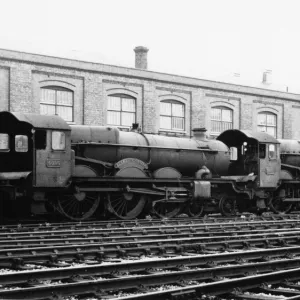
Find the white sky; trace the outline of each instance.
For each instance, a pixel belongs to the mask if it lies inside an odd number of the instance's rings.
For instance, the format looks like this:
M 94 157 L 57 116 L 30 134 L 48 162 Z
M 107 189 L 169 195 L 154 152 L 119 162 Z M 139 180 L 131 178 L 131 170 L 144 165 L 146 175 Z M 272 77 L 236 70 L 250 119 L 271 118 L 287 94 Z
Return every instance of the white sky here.
M 64 57 L 129 67 L 134 67 L 134 55 L 133 48 L 140 45 L 148 47 L 148 70 L 221 81 L 234 81 L 237 83 L 249 85 L 260 85 L 263 71 L 267 69 L 272 70 L 272 84 L 280 90 L 288 86 L 290 92 L 300 92 L 300 0 L 244 0 L 95 0 L 0 0 L 1 15 L 0 22 L 0 48 Z M 233 73 L 241 73 L 239 78 L 232 77 Z

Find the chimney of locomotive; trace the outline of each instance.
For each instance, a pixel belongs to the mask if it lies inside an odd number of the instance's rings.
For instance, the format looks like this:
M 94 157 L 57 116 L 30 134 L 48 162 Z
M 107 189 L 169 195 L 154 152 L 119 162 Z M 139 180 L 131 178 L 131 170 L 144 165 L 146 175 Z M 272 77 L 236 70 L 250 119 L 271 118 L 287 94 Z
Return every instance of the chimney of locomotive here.
M 206 130 L 207 132 L 206 128 L 195 128 L 191 131 L 193 131 L 193 135 L 194 139 L 201 140 L 201 141 L 205 141 L 207 140 L 206 137 Z
M 134 48 L 135 54 L 135 68 L 142 69 L 148 70 L 147 69 L 148 66 L 147 61 L 147 54 L 149 50 L 148 48 L 141 46 L 137 46 L 139 47 Z

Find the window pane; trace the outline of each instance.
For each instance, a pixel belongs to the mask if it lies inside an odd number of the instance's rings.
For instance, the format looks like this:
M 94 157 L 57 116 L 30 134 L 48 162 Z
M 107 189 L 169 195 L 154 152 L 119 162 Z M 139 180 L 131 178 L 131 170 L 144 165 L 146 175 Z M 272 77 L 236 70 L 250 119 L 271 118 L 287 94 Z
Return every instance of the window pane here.
M 55 95 L 56 91 L 52 89 L 41 89 L 42 95 L 41 102 L 45 103 L 54 104 L 55 104 Z
M 258 131 L 261 132 L 267 132 L 267 127 L 265 126 L 258 126 Z
M 4 133 L 0 133 L 0 151 L 9 151 L 9 135 Z
M 211 111 L 211 119 L 216 120 L 221 120 L 221 109 L 217 108 L 212 108 Z
M 57 131 L 53 131 L 52 134 L 52 149 L 55 150 L 64 150 L 65 148 L 65 133 L 63 132 Z
M 73 120 L 73 107 L 57 106 L 57 115 L 58 115 L 66 121 L 72 122 Z
M 107 123 L 110 125 L 121 125 L 120 122 L 120 112 L 110 111 L 108 111 L 107 118 Z
M 135 99 L 122 98 L 122 111 L 126 111 L 135 112 Z
M 119 110 L 120 112 L 121 108 L 121 105 L 120 98 L 118 97 L 108 97 L 108 109 L 111 110 Z
M 181 104 L 174 104 L 173 102 L 172 107 L 172 116 L 183 117 L 184 117 L 184 106 Z
M 211 131 L 215 133 L 220 133 L 222 130 L 222 122 L 218 121 L 212 121 L 211 124 Z
M 16 135 L 15 138 L 15 151 L 18 152 L 27 152 L 28 150 L 28 137 L 24 135 Z
M 130 113 L 122 112 L 121 118 L 122 122 L 121 122 L 122 124 L 120 125 L 127 126 L 132 126 L 132 123 L 135 123 L 135 115 L 134 113 Z
M 165 129 L 171 129 L 171 117 L 160 116 L 160 128 Z
M 72 98 L 72 94 L 73 94 L 72 92 L 62 91 L 57 91 L 57 104 L 60 105 L 65 105 L 72 106 L 73 103 Z
M 40 104 L 40 113 L 43 115 L 55 115 L 55 106 L 53 105 L 48 105 Z
M 276 159 L 276 146 L 274 144 L 270 144 L 269 147 L 269 158 L 272 159 Z
M 224 131 L 230 129 L 232 129 L 232 122 L 223 122 L 223 124 L 222 128 L 223 126 L 222 131 Z
M 228 109 L 223 109 L 222 112 L 222 121 L 231 122 L 232 122 L 232 111 Z
M 179 130 L 184 130 L 184 118 L 174 117 L 172 119 L 172 129 Z
M 171 109 L 171 103 L 161 102 L 160 103 L 160 114 L 163 115 L 170 115 L 170 117 L 172 112 Z
M 266 125 L 266 115 L 261 113 L 259 114 L 258 115 L 258 124 L 261 125 Z
M 267 114 L 267 125 L 275 126 L 276 124 L 276 116 L 271 114 Z
M 275 137 L 276 137 L 276 128 L 274 127 L 267 127 L 267 128 L 266 132 L 271 135 Z

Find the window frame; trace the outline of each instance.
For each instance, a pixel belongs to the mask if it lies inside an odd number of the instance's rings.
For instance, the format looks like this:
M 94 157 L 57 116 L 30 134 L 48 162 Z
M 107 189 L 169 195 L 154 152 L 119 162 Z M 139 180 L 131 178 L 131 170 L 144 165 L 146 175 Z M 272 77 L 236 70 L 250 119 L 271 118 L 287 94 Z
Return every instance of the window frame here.
M 55 91 L 55 103 L 52 104 L 52 103 L 43 102 L 43 99 L 41 94 L 40 101 L 40 112 L 43 116 L 44 114 L 41 113 L 41 105 L 45 106 L 49 106 L 54 107 L 54 115 L 57 115 L 64 119 L 66 122 L 73 123 L 74 121 L 74 91 L 64 87 L 56 86 L 45 86 L 41 88 L 41 93 L 43 93 L 43 90 L 50 90 Z M 58 92 L 62 92 L 60 91 L 72 93 L 71 94 L 72 98 L 72 104 L 70 105 L 62 104 L 58 104 Z M 58 107 L 66 107 L 71 108 L 72 116 L 71 120 L 67 120 L 62 116 L 58 114 Z
M 222 132 L 226 130 L 229 130 L 234 128 L 234 111 L 233 109 L 226 106 L 212 106 L 210 112 L 210 117 L 211 135 L 218 135 Z M 217 119 L 214 119 L 212 115 L 212 111 L 215 109 L 220 109 L 221 111 L 221 120 Z M 231 122 L 225 121 L 224 122 L 222 118 L 223 114 L 223 111 L 229 111 L 231 115 Z M 221 126 L 221 131 L 213 131 L 213 122 L 220 122 Z M 224 129 L 224 125 L 225 123 L 229 123 L 231 124 L 231 128 L 228 128 Z
M 137 100 L 135 97 L 125 94 L 110 94 L 112 95 L 108 95 L 107 102 L 107 125 L 120 127 L 121 128 L 125 128 L 129 129 L 132 125 L 122 125 L 122 117 L 123 113 L 130 113 L 134 115 L 134 119 L 133 123 L 136 123 L 137 117 Z M 108 116 L 109 112 L 119 112 L 120 114 L 120 124 L 112 124 L 108 122 Z M 120 110 L 114 109 L 109 109 L 108 106 L 108 102 L 110 97 L 119 98 L 120 100 Z M 134 112 L 132 112 L 127 110 L 123 110 L 123 99 L 130 99 L 134 100 Z
M 267 154 L 266 153 L 267 149 L 267 145 L 264 143 L 260 143 L 259 146 L 259 159 L 265 159 Z
M 52 131 L 51 132 L 51 147 L 52 151 L 65 152 L 66 150 L 66 133 L 64 131 L 58 130 L 54 130 Z M 64 140 L 63 147 L 63 148 L 54 147 L 56 144 L 53 143 L 59 134 L 61 139 L 63 136 L 63 142 Z
M 186 105 L 183 103 L 179 101 L 170 99 L 171 100 L 161 100 L 160 103 L 160 113 L 159 118 L 160 116 L 159 126 L 159 130 L 163 132 L 173 132 L 184 133 L 186 129 Z M 171 104 L 171 112 L 169 115 L 163 114 L 162 115 L 161 108 L 161 103 L 167 103 Z M 173 105 L 180 105 L 182 106 L 183 116 L 184 117 L 173 115 Z M 171 128 L 165 128 L 161 127 L 162 123 L 161 121 L 161 117 L 169 117 L 171 120 Z M 175 118 L 179 118 L 182 119 L 183 128 L 181 129 L 176 128 L 172 126 L 174 117 Z
M 277 118 L 278 120 L 277 114 L 276 114 L 272 112 L 266 111 L 262 111 L 257 114 L 257 131 L 260 132 L 264 132 L 276 138 L 277 138 L 278 127 L 278 123 Z M 267 119 L 267 117 L 268 115 L 275 116 L 275 125 L 272 125 L 268 124 Z M 259 115 L 265 115 L 265 118 L 266 124 L 259 124 Z M 275 130 L 275 135 L 270 134 L 267 130 L 269 128 L 274 128 Z M 266 131 L 262 131 L 258 129 L 260 128 L 265 128 L 266 130 Z
M 18 153 L 27 153 L 29 149 L 29 140 L 27 135 L 15 135 L 14 140 L 15 138 L 15 152 Z M 18 145 L 21 140 L 22 147 L 18 147 L 20 146 Z M 24 144 L 22 143 L 25 142 Z
M 0 133 L 0 143 L 1 147 L 2 147 L 3 142 L 3 138 L 5 135 L 6 139 L 4 140 L 6 140 L 7 148 L 2 148 L 0 148 L 0 152 L 9 152 L 11 151 L 10 136 L 8 133 Z
M 271 143 L 269 144 L 268 145 L 268 156 L 269 160 L 276 160 L 277 158 L 277 149 L 276 144 Z M 274 150 L 275 151 L 270 151 L 270 147 L 273 146 L 274 146 Z M 272 152 L 275 154 L 271 157 L 270 154 Z

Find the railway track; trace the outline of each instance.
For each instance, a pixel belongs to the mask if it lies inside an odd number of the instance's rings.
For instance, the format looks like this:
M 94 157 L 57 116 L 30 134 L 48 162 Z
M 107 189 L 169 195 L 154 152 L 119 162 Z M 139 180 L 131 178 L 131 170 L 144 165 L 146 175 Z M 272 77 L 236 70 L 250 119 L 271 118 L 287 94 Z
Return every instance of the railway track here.
M 49 224 L 45 228 L 43 224 L 38 227 L 15 227 L 0 231 L 0 235 L 1 239 L 13 240 L 16 239 L 32 239 L 36 238 L 40 239 L 53 238 L 64 238 L 68 237 L 77 238 L 100 238 L 120 236 L 147 235 L 153 235 L 193 233 L 200 233 L 207 236 L 212 235 L 216 232 L 220 233 L 235 232 L 239 233 L 243 231 L 275 230 L 280 230 L 284 229 L 293 230 L 300 227 L 300 220 L 295 219 L 268 221 L 263 221 L 254 219 L 248 220 L 243 220 L 229 219 L 227 223 L 222 222 L 216 223 L 204 223 L 197 220 L 192 222 L 187 220 L 184 220 L 175 224 L 167 222 L 154 223 L 135 223 L 134 227 L 130 221 L 129 224 L 122 222 L 122 226 L 117 228 L 112 227 L 110 222 L 105 225 L 105 226 L 93 223 L 94 227 L 89 225 L 84 227 L 80 226 L 72 226 L 68 225 L 63 227 L 50 226 Z
M 290 221 L 294 222 L 298 220 L 300 223 L 300 214 L 293 213 L 288 215 L 266 214 L 259 216 L 248 214 L 232 217 L 223 217 L 219 215 L 209 215 L 203 218 L 194 218 L 186 217 L 167 219 L 146 219 L 124 220 L 97 221 L 91 222 L 83 222 L 51 223 L 45 222 L 27 223 L 20 223 L 16 225 L 4 225 L 0 226 L 0 233 L 19 232 L 37 231 L 64 230 L 96 229 L 100 229 L 109 228 L 107 229 L 120 228 L 153 227 L 166 226 L 189 225 L 204 224 L 204 225 L 217 223 L 224 223 L 224 224 L 240 222 L 252 222 L 264 224 L 267 221 L 281 221 L 289 225 Z
M 260 250 L 202 256 L 195 256 L 159 259 L 155 259 L 141 262 L 105 263 L 88 266 L 61 268 L 57 269 L 8 273 L 0 275 L 0 283 L 2 287 L 0 294 L 0 299 L 40 299 L 51 298 L 54 294 L 58 297 L 76 295 L 88 296 L 93 295 L 102 298 L 124 293 L 132 294 L 133 299 L 137 297 L 136 293 L 143 299 L 151 299 L 154 294 L 160 299 L 164 299 L 167 294 L 171 293 L 172 299 L 179 299 L 175 294 L 187 296 L 187 293 L 193 295 L 221 295 L 225 293 L 234 293 L 255 288 L 262 288 L 262 283 L 269 284 L 292 284 L 287 281 L 295 281 L 300 280 L 300 257 L 294 257 L 294 253 L 300 254 L 293 249 L 270 249 L 265 251 Z M 166 287 L 172 286 L 172 290 L 152 293 L 157 287 L 162 285 Z M 282 283 L 284 275 L 287 280 Z
M 94 222 L 76 227 L 77 224 L 47 225 L 48 231 L 43 227 L 36 230 L 31 226 L 18 231 L 18 227 L 10 227 L 0 232 L 0 288 L 0 299 L 115 299 L 205 299 L 215 299 L 263 299 L 268 294 L 286 299 L 300 299 L 300 234 L 300 219 L 290 216 L 286 219 L 264 220 L 260 219 L 246 221 L 234 218 L 217 222 L 203 223 L 203 219 L 190 221 L 183 219 L 182 224 L 179 220 L 150 223 L 142 221 L 140 226 L 133 226 L 134 222 L 115 222 L 115 227 L 104 223 Z

